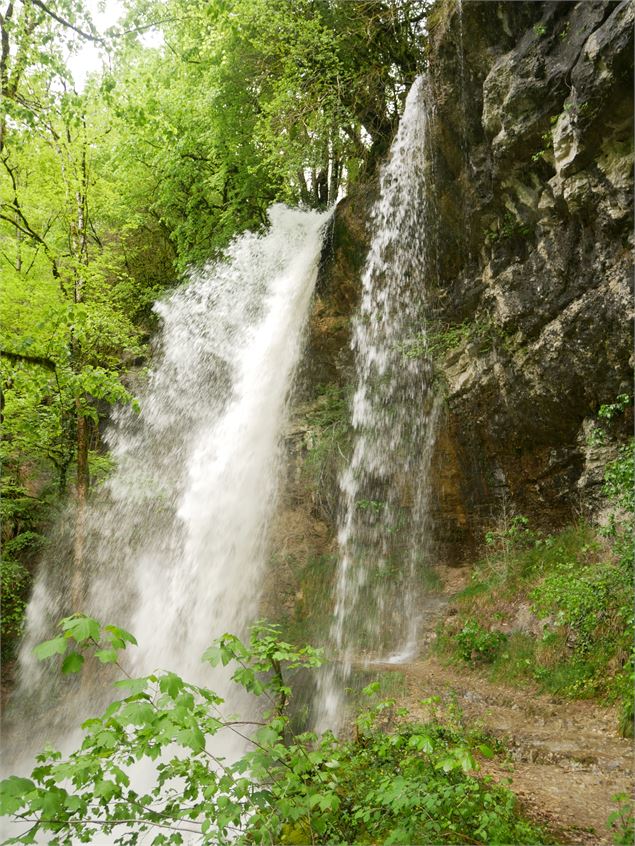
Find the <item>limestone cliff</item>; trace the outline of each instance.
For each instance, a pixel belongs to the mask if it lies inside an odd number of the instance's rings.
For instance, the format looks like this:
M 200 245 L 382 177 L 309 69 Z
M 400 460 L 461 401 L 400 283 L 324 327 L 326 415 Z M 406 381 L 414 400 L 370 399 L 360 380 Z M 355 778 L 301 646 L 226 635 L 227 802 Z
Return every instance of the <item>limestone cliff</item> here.
M 429 344 L 445 401 L 434 457 L 434 518 L 439 560 L 458 564 L 481 541 L 484 526 L 493 524 L 503 506 L 528 515 L 534 524 L 550 527 L 571 519 L 576 511 L 599 508 L 603 468 L 632 426 L 632 413 L 621 416 L 605 446 L 590 446 L 588 437 L 600 405 L 632 391 L 631 351 L 633 6 L 631 2 L 491 2 L 442 0 L 431 15 L 428 54 L 428 168 L 425 278 L 415 280 L 413 295 L 429 299 Z M 373 189 L 371 181 L 338 207 L 311 318 L 305 363 L 299 378 L 288 440 L 290 461 L 274 534 L 275 595 L 266 600 L 310 622 L 328 615 L 328 590 L 334 557 L 338 473 L 346 457 L 348 430 L 346 400 L 352 377 L 348 323 L 357 301 L 367 239 L 366 222 Z
M 465 520 L 473 526 L 489 518 L 504 495 L 515 508 L 548 525 L 570 516 L 573 508 L 597 508 L 606 455 L 587 445 L 589 428 L 600 405 L 632 391 L 631 348 L 633 81 L 633 6 L 631 2 L 463 3 L 461 7 L 442 4 L 430 51 L 432 185 L 437 278 L 425 280 L 435 288 L 432 330 L 441 336 L 439 364 L 447 385 L 448 415 L 437 453 L 440 479 L 439 522 L 450 538 Z M 626 417 L 623 434 L 633 423 Z

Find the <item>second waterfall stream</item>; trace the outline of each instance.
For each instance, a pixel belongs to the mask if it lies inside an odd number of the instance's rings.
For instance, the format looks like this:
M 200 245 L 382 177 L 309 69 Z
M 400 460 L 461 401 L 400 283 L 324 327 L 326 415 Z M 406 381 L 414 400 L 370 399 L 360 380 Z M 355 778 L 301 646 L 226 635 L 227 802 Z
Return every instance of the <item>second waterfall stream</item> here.
M 380 175 L 380 191 L 371 213 L 371 241 L 363 275 L 361 302 L 353 324 L 352 344 L 355 355 L 355 386 L 352 408 L 353 444 L 351 459 L 340 481 L 341 497 L 338 531 L 339 558 L 334 593 L 334 613 L 330 633 L 330 650 L 337 659 L 321 675 L 316 712 L 318 729 L 338 729 L 345 713 L 345 691 L 354 664 L 382 661 L 397 663 L 412 657 L 416 651 L 421 577 L 429 563 L 431 548 L 428 514 L 430 488 L 429 472 L 440 404 L 435 394 L 425 326 L 426 293 L 422 283 L 431 264 L 426 246 L 427 194 L 425 182 L 427 158 L 426 140 L 428 120 L 425 77 L 417 77 L 409 93 L 395 140 Z

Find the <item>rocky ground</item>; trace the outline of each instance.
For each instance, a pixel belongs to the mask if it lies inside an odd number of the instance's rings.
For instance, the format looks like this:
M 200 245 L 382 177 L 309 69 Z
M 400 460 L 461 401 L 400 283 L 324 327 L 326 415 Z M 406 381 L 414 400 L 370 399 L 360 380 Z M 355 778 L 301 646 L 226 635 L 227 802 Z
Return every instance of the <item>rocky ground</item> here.
M 405 691 L 399 705 L 405 705 L 413 718 L 429 718 L 432 707 L 438 715 L 463 720 L 466 726 L 480 729 L 501 741 L 506 752 L 482 763 L 482 770 L 499 781 L 507 781 L 520 798 L 528 815 L 551 831 L 559 842 L 587 846 L 612 843 L 612 833 L 607 826 L 608 815 L 616 808 L 611 798 L 618 793 L 630 794 L 633 789 L 633 757 L 632 742 L 617 735 L 617 716 L 615 710 L 591 701 L 573 701 L 542 694 L 528 687 L 509 687 L 491 683 L 479 671 L 460 666 L 444 665 L 432 652 L 435 626 L 443 617 L 452 594 L 460 587 L 466 570 L 447 570 L 444 595 L 431 598 L 429 611 L 426 615 L 420 655 L 411 664 L 381 664 L 382 671 L 403 673 L 405 680 Z M 427 705 L 421 701 L 438 696 L 439 704 Z

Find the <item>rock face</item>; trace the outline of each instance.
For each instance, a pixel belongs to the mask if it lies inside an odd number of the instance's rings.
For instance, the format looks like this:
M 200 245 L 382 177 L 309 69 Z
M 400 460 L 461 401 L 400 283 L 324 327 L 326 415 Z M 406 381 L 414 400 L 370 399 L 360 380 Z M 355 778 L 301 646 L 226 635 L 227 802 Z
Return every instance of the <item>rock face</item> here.
M 298 640 L 319 640 L 328 627 L 332 609 L 332 584 L 337 554 L 336 533 L 339 492 L 338 479 L 348 460 L 350 437 L 348 396 L 354 379 L 352 352 L 350 348 L 350 322 L 359 300 L 361 275 L 368 247 L 366 223 L 372 202 L 373 183 L 358 186 L 356 193 L 339 204 L 327 237 L 308 327 L 305 349 L 292 398 L 285 443 L 286 461 L 278 505 L 271 533 L 271 554 L 261 609 L 265 617 L 284 620 L 289 635 L 294 636 L 294 624 L 298 624 Z
M 632 391 L 631 346 L 633 71 L 633 6 L 631 2 L 466 3 L 444 7 L 431 36 L 430 79 L 433 110 L 431 184 L 438 272 L 428 282 L 436 291 L 431 332 L 446 340 L 438 364 L 447 384 L 447 416 L 436 459 L 439 478 L 438 521 L 443 540 L 460 544 L 495 516 L 502 499 L 546 526 L 570 517 L 575 507 L 596 508 L 599 502 L 605 453 L 600 459 L 587 440 L 600 405 Z M 629 432 L 633 418 L 625 414 L 621 433 Z
M 414 280 L 413 297 L 426 291 L 430 309 L 429 340 L 446 403 L 436 442 L 433 507 L 439 560 L 452 566 L 468 557 L 503 511 L 527 514 L 533 525 L 551 529 L 580 511 L 599 508 L 604 467 L 633 425 L 629 410 L 612 423 L 606 443 L 591 442 L 599 407 L 632 390 L 631 347 L 633 6 L 630 2 L 441 2 L 429 20 L 430 165 L 426 189 L 430 211 L 426 236 L 430 258 L 426 279 Z M 324 624 L 330 613 L 329 595 L 336 550 L 337 476 L 346 460 L 350 433 L 346 400 L 353 378 L 348 325 L 357 303 L 367 244 L 366 224 L 374 188 L 369 182 L 338 207 L 313 310 L 304 365 L 299 376 L 287 441 L 289 460 L 274 532 L 271 591 L 265 598 L 265 614 L 283 606 L 290 621 L 302 615 L 303 636 Z

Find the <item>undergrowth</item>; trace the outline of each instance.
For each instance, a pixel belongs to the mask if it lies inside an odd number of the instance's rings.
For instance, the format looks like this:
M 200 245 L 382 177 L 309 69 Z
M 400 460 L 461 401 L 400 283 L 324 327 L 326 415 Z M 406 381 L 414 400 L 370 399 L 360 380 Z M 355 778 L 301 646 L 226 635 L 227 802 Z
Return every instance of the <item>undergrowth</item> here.
M 111 702 L 103 716 L 86 720 L 82 745 L 66 757 L 48 748 L 39 756 L 30 778 L 11 776 L 0 783 L 0 812 L 27 826 L 12 843 L 38 843 L 44 835 L 51 846 L 69 843 L 76 838 L 85 843 L 116 832 L 120 844 L 151 843 L 157 846 L 184 844 L 183 832 L 194 833 L 196 842 L 213 846 L 260 843 L 297 844 L 403 844 L 407 843 L 544 844 L 553 841 L 524 817 L 512 790 L 478 774 L 478 758 L 496 754 L 478 734 L 435 719 L 422 723 L 405 722 L 407 712 L 396 709 L 394 700 L 376 701 L 382 687 L 378 682 L 365 688 L 366 703 L 355 722 L 353 738 L 339 738 L 331 734 L 295 733 L 286 711 L 293 692 L 290 682 L 298 671 L 309 672 L 320 664 L 320 654 L 310 647 L 296 648 L 279 639 L 279 628 L 261 622 L 253 627 L 249 644 L 226 634 L 205 651 L 203 659 L 213 665 L 234 665 L 233 682 L 264 701 L 261 716 L 252 722 L 225 715 L 222 699 L 211 690 L 187 682 L 175 673 L 159 671 L 146 677 L 118 681 L 128 694 Z M 38 658 L 60 660 L 63 674 L 81 673 L 86 658 L 121 667 L 118 653 L 137 643 L 130 633 L 80 614 L 61 621 L 59 636 L 36 647 Z M 233 762 L 210 753 L 210 737 L 235 732 L 247 742 L 242 757 Z M 138 761 L 154 769 L 157 778 L 144 796 L 139 794 L 126 770 Z
M 620 730 L 624 736 L 633 736 L 633 531 L 632 442 L 620 447 L 617 459 L 606 467 L 604 492 L 615 509 L 604 529 L 580 521 L 555 534 L 544 535 L 532 529 L 526 516 L 512 515 L 503 507 L 498 523 L 485 536 L 487 552 L 474 569 L 472 583 L 456 597 L 460 613 L 438 630 L 437 649 L 455 661 L 486 667 L 493 681 L 519 683 L 534 682 L 543 690 L 570 698 L 599 697 L 605 701 L 621 703 Z M 598 418 L 609 421 L 627 407 L 627 397 L 620 397 L 615 405 L 601 407 Z M 600 425 L 593 437 L 605 437 L 605 430 Z
M 487 665 L 492 680 L 517 682 L 534 681 L 545 691 L 573 698 L 600 697 L 610 700 L 620 699 L 623 705 L 622 732 L 628 735 L 631 724 L 632 636 L 632 572 L 630 556 L 618 557 L 591 526 L 581 523 L 544 538 L 521 539 L 510 548 L 489 553 L 475 569 L 472 584 L 456 597 L 460 613 L 439 632 L 436 648 L 457 660 L 473 665 Z

